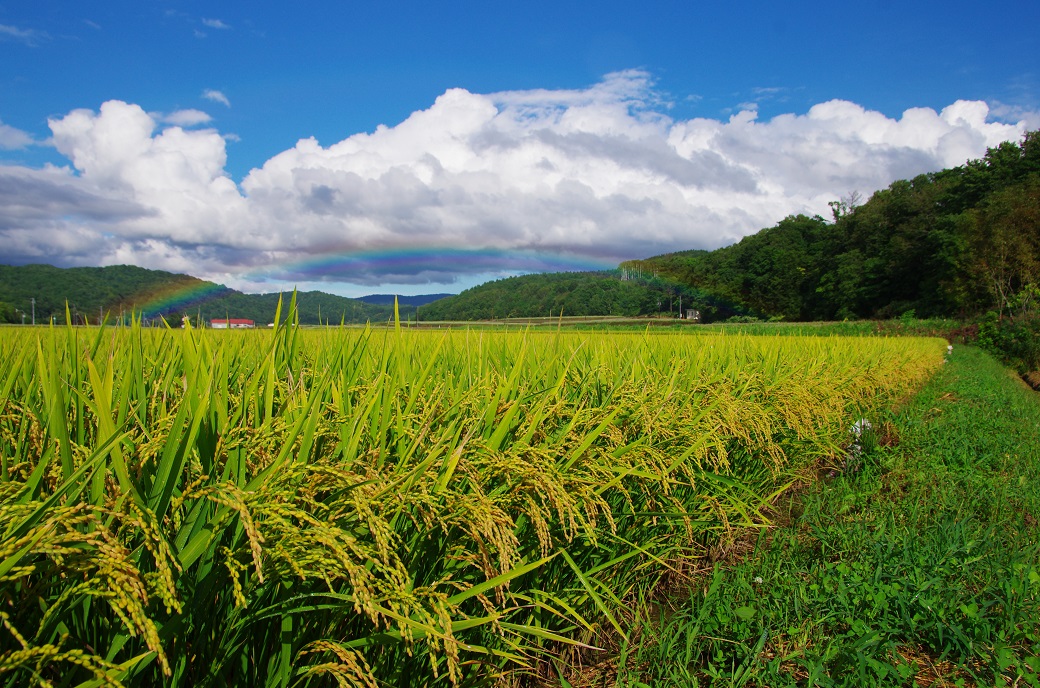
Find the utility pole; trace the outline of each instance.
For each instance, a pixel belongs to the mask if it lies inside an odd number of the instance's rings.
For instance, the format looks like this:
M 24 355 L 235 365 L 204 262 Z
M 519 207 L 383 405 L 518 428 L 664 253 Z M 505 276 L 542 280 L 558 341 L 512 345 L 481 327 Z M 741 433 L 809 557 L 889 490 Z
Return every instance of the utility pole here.
M 35 297 L 31 298 L 32 308 L 32 323 L 34 327 L 35 325 Z

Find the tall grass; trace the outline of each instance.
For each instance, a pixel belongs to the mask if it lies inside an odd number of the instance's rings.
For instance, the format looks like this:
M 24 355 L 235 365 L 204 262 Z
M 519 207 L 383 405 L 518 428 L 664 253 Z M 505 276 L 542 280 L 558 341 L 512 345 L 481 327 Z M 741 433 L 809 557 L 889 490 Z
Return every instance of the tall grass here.
M 908 393 L 941 364 L 945 342 L 926 339 L 864 339 L 527 332 L 300 329 L 287 317 L 271 332 L 81 328 L 4 330 L 0 338 L 0 679 L 8 685 L 287 685 L 479 684 L 506 670 L 521 673 L 564 645 L 595 646 L 605 636 L 626 637 L 625 601 L 655 586 L 677 560 L 698 555 L 735 525 L 763 524 L 762 507 L 801 468 L 837 452 L 862 410 Z

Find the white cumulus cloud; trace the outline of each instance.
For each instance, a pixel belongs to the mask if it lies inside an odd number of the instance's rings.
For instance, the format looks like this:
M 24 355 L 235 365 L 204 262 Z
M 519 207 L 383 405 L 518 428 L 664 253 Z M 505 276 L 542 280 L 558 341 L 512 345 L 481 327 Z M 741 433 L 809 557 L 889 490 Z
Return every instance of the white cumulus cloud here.
M 401 123 L 350 136 L 325 148 L 309 137 L 268 160 L 237 185 L 226 173 L 225 139 L 216 130 L 184 128 L 206 122 L 188 114 L 161 122 L 136 105 L 110 100 L 97 111 L 79 110 L 50 121 L 55 147 L 71 162 L 72 170 L 33 171 L 12 166 L 0 170 L 24 186 L 19 208 L 0 215 L 0 240 L 16 247 L 15 259 L 83 264 L 129 263 L 182 271 L 234 285 L 284 279 L 272 288 L 312 279 L 318 262 L 328 290 L 349 291 L 348 284 L 449 282 L 459 276 L 536 269 L 561 264 L 594 266 L 674 250 L 723 246 L 793 213 L 828 214 L 827 203 L 854 189 L 865 196 L 897 179 L 961 164 L 1005 140 L 1018 140 L 1026 130 L 1025 117 L 1014 123 L 995 122 L 986 103 L 960 100 L 941 111 L 912 107 L 895 119 L 840 99 L 817 104 L 804 114 L 784 114 L 762 122 L 752 109 L 726 119 L 673 120 L 646 72 L 632 71 L 610 75 L 588 89 L 514 91 L 486 95 L 453 88 Z M 386 258 L 409 251 L 408 261 Z

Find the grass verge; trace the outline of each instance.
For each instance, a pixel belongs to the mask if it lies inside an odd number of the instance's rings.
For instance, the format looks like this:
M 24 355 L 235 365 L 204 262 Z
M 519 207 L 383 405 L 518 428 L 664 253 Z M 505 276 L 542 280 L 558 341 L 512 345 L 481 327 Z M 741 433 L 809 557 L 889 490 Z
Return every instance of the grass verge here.
M 784 504 L 776 518 L 778 527 L 762 533 L 739 561 L 721 561 L 666 605 L 653 605 L 622 655 L 621 664 L 587 683 L 626 686 L 701 686 L 1040 685 L 1040 423 L 1040 398 L 983 351 L 959 346 L 943 369 L 915 399 L 885 417 L 877 418 L 839 474 L 823 478 Z

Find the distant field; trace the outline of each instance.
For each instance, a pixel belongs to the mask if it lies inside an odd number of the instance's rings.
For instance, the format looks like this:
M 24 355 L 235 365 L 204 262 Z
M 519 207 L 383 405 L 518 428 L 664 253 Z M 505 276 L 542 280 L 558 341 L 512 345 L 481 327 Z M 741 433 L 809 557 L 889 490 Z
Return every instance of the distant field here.
M 670 317 L 576 316 L 558 317 L 512 318 L 472 321 L 408 321 L 403 326 L 413 328 L 491 328 L 508 329 L 515 328 L 593 330 L 669 329 L 686 331 L 765 335 L 832 335 L 849 336 L 900 335 L 947 336 L 957 331 L 964 323 L 950 319 L 869 320 L 801 322 L 764 322 L 760 321 L 703 323 Z
M 627 600 L 652 589 L 680 562 L 699 556 L 738 526 L 760 526 L 763 507 L 800 472 L 841 460 L 852 424 L 868 412 L 914 391 L 942 364 L 947 343 L 933 338 L 746 336 L 683 328 L 677 333 L 646 332 L 635 332 L 514 331 L 284 327 L 243 332 L 125 328 L 5 328 L 0 331 L 0 600 L 0 681 L 145 685 L 323 685 L 341 678 L 346 685 L 476 683 L 502 670 L 523 671 L 571 644 L 595 644 L 626 633 Z

